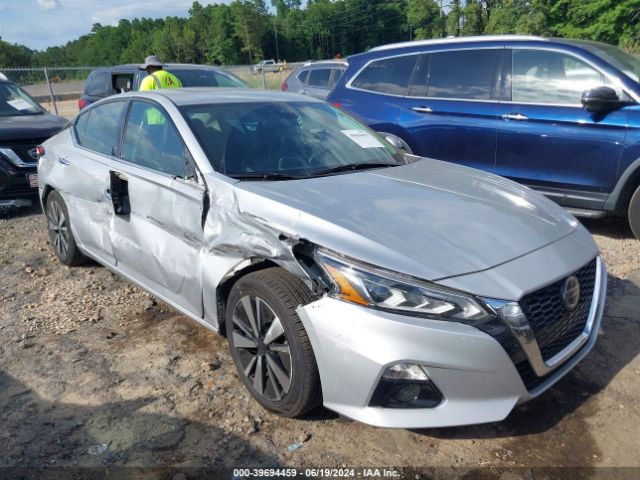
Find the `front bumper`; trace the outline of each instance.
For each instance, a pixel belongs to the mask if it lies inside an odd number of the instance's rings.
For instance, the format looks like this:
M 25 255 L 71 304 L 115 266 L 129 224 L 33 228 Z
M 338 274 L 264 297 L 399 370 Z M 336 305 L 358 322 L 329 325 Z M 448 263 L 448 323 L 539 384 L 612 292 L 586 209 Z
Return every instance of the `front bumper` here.
M 602 263 L 598 262 L 602 281 L 592 300 L 592 319 L 586 339 L 531 391 L 527 389 L 511 358 L 497 340 L 475 328 L 461 323 L 431 320 L 400 315 L 362 307 L 327 297 L 300 308 L 298 312 L 312 343 L 321 379 L 325 407 L 351 418 L 374 426 L 408 428 L 439 427 L 502 421 L 517 404 L 535 397 L 553 385 L 586 356 L 595 343 L 603 314 L 606 291 L 606 271 Z M 385 368 L 396 363 L 420 364 L 445 398 L 436 408 L 408 409 L 369 407 L 370 400 Z
M 34 166 L 22 167 L 16 166 L 0 156 L 0 207 L 14 207 L 31 205 L 33 200 L 37 199 L 38 189 L 31 186 L 29 180 L 29 175 L 37 174 L 37 168 Z

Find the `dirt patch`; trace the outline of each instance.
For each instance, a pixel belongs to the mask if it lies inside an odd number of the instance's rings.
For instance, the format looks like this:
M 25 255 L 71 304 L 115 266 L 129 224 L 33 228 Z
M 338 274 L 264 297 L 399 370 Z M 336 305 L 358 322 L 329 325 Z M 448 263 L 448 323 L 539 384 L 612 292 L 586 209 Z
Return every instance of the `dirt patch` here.
M 57 263 L 50 251 L 43 216 L 35 210 L 0 218 L 0 415 L 4 423 L 0 435 L 0 465 L 206 466 L 422 466 L 440 467 L 440 479 L 451 473 L 463 477 L 467 468 L 480 466 L 497 469 L 557 466 L 640 466 L 636 437 L 640 424 L 638 375 L 640 371 L 638 313 L 640 302 L 640 267 L 633 263 L 640 258 L 640 242 L 632 239 L 617 223 L 589 224 L 613 275 L 603 331 L 595 349 L 572 373 L 535 401 L 519 406 L 504 422 L 470 427 L 413 431 L 378 429 L 342 419 L 322 409 L 301 420 L 282 419 L 265 411 L 251 399 L 236 375 L 225 341 L 97 264 L 69 269 Z M 304 438 L 304 447 L 290 453 L 286 446 Z M 88 454 L 92 446 L 107 445 L 103 453 Z

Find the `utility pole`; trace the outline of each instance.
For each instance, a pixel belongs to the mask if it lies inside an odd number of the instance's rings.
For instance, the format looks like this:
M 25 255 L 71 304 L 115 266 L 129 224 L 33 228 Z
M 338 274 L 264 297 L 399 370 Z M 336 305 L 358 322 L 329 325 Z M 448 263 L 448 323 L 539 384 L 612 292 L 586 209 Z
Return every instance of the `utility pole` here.
M 274 27 L 275 41 L 276 55 L 276 59 L 277 63 L 280 63 L 278 48 L 278 44 L 277 27 L 277 12 L 276 10 L 276 14 L 274 17 Z
M 245 20 L 244 28 L 245 26 L 245 31 L 247 42 L 249 57 L 249 62 L 251 66 L 253 64 L 252 55 L 252 47 L 250 43 L 248 28 Z

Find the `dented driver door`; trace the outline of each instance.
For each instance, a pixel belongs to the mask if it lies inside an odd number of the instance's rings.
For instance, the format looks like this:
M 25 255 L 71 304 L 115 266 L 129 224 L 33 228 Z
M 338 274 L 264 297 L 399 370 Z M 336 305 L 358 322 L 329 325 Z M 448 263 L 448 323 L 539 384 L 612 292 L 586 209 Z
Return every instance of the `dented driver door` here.
M 123 138 L 122 161 L 110 171 L 110 190 L 114 213 L 109 232 L 118 270 L 178 306 L 199 317 L 203 317 L 202 294 L 201 254 L 203 243 L 202 213 L 205 188 L 197 179 L 190 155 L 172 122 L 161 107 L 150 102 L 133 101 L 129 110 Z

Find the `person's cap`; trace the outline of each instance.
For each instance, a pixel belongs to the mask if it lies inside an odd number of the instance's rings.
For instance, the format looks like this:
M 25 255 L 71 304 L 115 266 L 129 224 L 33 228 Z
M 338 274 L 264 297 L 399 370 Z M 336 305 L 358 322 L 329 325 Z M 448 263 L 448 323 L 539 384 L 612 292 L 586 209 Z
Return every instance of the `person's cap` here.
M 164 67 L 164 63 L 160 60 L 158 56 L 152 55 L 151 56 L 147 56 L 145 59 L 145 63 L 139 66 L 141 67 L 138 67 L 142 70 L 146 70 L 149 66 Z

